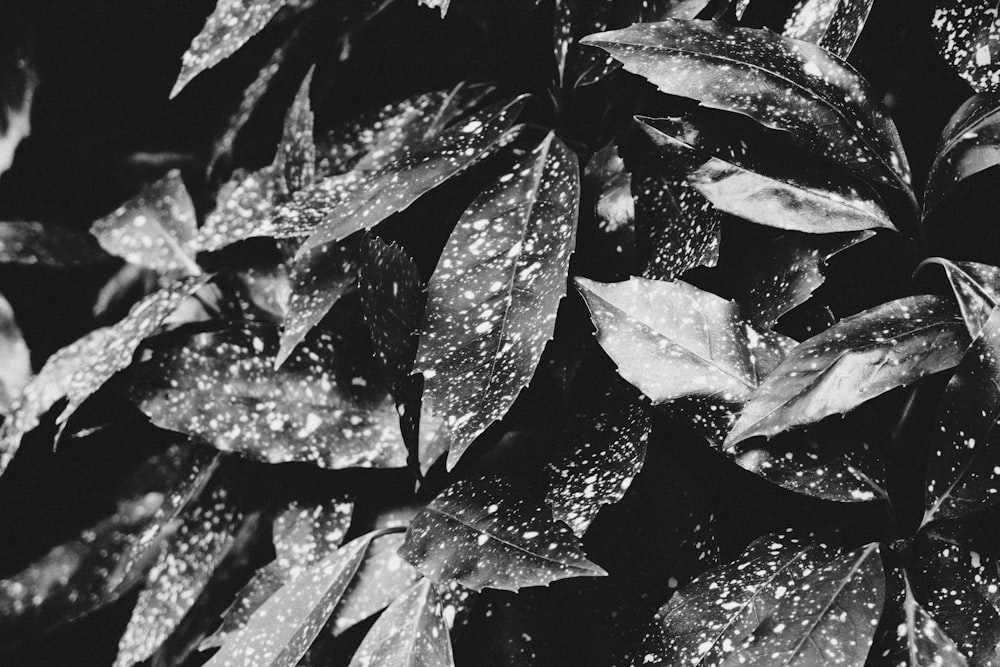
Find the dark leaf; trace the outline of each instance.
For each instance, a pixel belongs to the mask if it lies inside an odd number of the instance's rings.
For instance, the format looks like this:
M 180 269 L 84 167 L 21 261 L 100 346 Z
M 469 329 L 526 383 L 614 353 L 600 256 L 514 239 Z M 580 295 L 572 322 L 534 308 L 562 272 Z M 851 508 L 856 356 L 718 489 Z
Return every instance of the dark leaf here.
M 7 300 L 0 293 L 0 415 L 9 416 L 26 384 L 31 380 L 32 374 L 30 352 L 18 327 L 13 310 Z
M 847 59 L 861 33 L 875 0 L 799 0 L 782 30 L 784 36 L 817 44 L 843 59 Z
M 991 316 L 994 308 L 1000 304 L 1000 268 L 973 262 L 955 262 L 942 258 L 930 258 L 923 263 L 920 268 L 929 264 L 939 264 L 944 270 L 953 290 L 965 323 L 972 338 L 978 337 L 987 321 Z
M 174 170 L 148 186 L 138 195 L 121 206 L 109 215 L 95 222 L 90 230 L 105 250 L 130 262 L 154 269 L 165 274 L 199 275 L 201 271 L 194 259 L 196 253 L 197 219 L 194 206 L 178 170 Z
M 607 575 L 605 571 L 585 558 L 578 541 L 564 524 L 554 521 L 547 506 L 519 493 L 510 482 L 502 478 L 486 478 L 476 481 L 461 480 L 449 487 L 412 520 L 399 554 L 425 576 L 438 583 L 454 580 L 476 592 L 486 587 L 514 591 L 527 586 L 547 585 L 553 581 L 571 577 Z
M 934 39 L 939 52 L 952 68 L 978 93 L 1000 92 L 1000 68 L 996 64 L 1000 56 L 1000 17 L 994 0 L 936 0 L 934 13 L 931 23 Z
M 896 300 L 846 318 L 827 330 L 797 346 L 754 392 L 726 441 L 727 447 L 753 436 L 769 437 L 794 427 L 814 423 L 828 416 L 849 411 L 860 404 L 895 388 L 908 385 L 922 377 L 957 366 L 970 341 L 953 303 L 937 296 L 923 295 Z
M 868 85 L 854 69 L 818 46 L 779 36 L 769 31 L 747 28 L 729 28 L 712 21 L 674 20 L 640 25 L 588 37 L 582 42 L 605 49 L 630 71 L 645 77 L 665 92 L 699 100 L 704 106 L 742 113 L 770 128 L 793 132 L 811 152 L 829 157 L 868 179 L 888 184 L 911 194 L 910 171 L 896 128 Z
M 959 183 L 973 175 L 1000 164 L 1000 97 L 995 94 L 980 94 L 970 98 L 955 112 L 942 132 L 934 161 L 930 169 L 925 190 L 924 209 L 925 218 L 948 196 Z
M 426 144 L 417 144 L 414 149 L 402 149 L 393 161 L 367 175 L 356 191 L 345 198 L 337 197 L 333 202 L 324 194 L 327 178 L 299 192 L 292 202 L 276 209 L 276 225 L 293 224 L 316 229 L 300 249 L 300 257 L 311 249 L 327 243 L 345 238 L 354 232 L 372 227 L 391 215 L 406 208 L 418 198 L 465 168 L 490 150 L 509 128 L 528 99 L 522 96 L 510 101 L 492 106 L 443 131 Z
M 935 620 L 915 599 L 909 580 L 904 573 L 905 583 L 905 594 L 902 607 L 898 614 L 900 620 L 895 631 L 896 642 L 893 650 L 887 657 L 888 663 L 896 667 L 934 667 L 946 665 L 950 667 L 968 667 L 968 663 L 955 644 L 942 629 Z
M 227 330 L 197 334 L 176 347 L 155 350 L 133 387 L 133 399 L 158 426 L 194 435 L 225 451 L 235 451 L 254 459 L 271 463 L 305 461 L 329 468 L 362 467 L 403 467 L 407 457 L 399 432 L 397 415 L 389 396 L 362 376 L 335 372 L 338 366 L 357 361 L 327 332 L 300 346 L 280 371 L 273 368 L 278 345 L 273 327 L 248 324 Z
M 443 617 L 441 604 L 430 580 L 424 579 L 399 598 L 385 611 L 366 636 L 350 663 L 350 667 L 453 667 L 454 663 L 448 629 Z
M 637 117 L 643 130 L 650 136 L 661 152 L 674 154 L 689 165 L 686 180 L 719 210 L 763 225 L 813 233 L 857 231 L 875 228 L 895 229 L 874 190 L 817 163 L 816 159 L 779 144 L 773 138 L 759 137 L 744 156 L 729 148 L 747 140 L 710 124 L 693 117 L 678 120 Z
M 658 613 L 654 627 L 632 665 L 709 665 L 724 664 L 777 665 L 864 664 L 884 602 L 884 575 L 877 543 L 849 552 L 835 550 L 822 544 L 804 543 L 787 536 L 768 536 L 755 541 L 737 561 L 703 575 L 677 593 Z
M 35 222 L 0 222 L 0 263 L 9 263 L 52 266 L 73 266 L 94 263 L 109 258 L 89 236 L 61 226 Z
M 424 374 L 426 395 L 433 399 L 433 407 L 452 437 L 447 466 L 452 468 L 476 437 L 510 408 L 520 391 L 529 383 L 545 345 L 552 336 L 559 302 L 564 294 L 570 256 L 574 248 L 579 198 L 579 181 L 576 155 L 551 133 L 521 164 L 494 182 L 466 209 L 449 239 L 427 288 L 428 298 L 414 370 Z
M 13 72 L 5 68 L 4 75 L 4 97 L 0 103 L 0 158 L 0 176 L 9 169 L 13 162 L 16 150 L 21 141 L 31 133 L 31 110 L 38 78 L 26 52 L 22 49 L 15 47 L 10 55 L 5 50 L 5 58 L 9 57 L 13 59 Z M 23 39 L 23 35 L 7 34 L 8 38 Z
M 369 543 L 379 533 L 369 533 L 350 542 L 319 562 L 275 593 L 252 615 L 243 631 L 233 636 L 205 667 L 243 667 L 250 664 L 261 667 L 294 667 L 318 635 L 358 569 Z
M 37 426 L 42 415 L 64 397 L 69 401 L 55 420 L 62 429 L 70 417 L 82 403 L 116 373 L 130 365 L 133 354 L 143 340 L 153 334 L 168 317 L 190 296 L 203 286 L 207 278 L 200 276 L 180 281 L 147 297 L 135 305 L 124 319 L 113 325 L 95 330 L 51 356 L 36 377 L 26 386 L 21 400 L 13 416 L 4 423 L 0 436 L 0 473 L 5 470 L 20 444 L 22 436 Z

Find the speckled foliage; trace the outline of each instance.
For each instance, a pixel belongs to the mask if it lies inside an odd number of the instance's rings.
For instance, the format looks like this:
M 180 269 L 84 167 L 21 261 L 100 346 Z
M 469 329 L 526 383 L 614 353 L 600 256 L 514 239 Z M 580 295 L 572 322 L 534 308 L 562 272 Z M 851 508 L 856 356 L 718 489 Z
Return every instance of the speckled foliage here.
M 994 0 L 940 0 L 935 3 L 935 10 L 931 24 L 934 30 L 937 46 L 942 56 L 955 71 L 978 93 L 998 92 L 1000 88 L 1000 69 L 996 68 L 1000 53 L 1000 34 L 998 34 L 999 8 Z
M 783 32 L 785 36 L 817 44 L 845 60 L 849 56 L 864 26 L 875 0 L 800 0 L 796 5 L 786 23 Z

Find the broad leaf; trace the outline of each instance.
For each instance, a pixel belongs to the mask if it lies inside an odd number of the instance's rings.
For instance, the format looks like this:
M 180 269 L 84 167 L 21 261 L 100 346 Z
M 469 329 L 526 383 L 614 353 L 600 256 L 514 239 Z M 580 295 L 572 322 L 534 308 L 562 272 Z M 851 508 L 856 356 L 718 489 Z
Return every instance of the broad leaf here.
M 21 401 L 12 417 L 4 422 L 0 437 L 0 474 L 5 470 L 20 444 L 22 436 L 37 426 L 42 415 L 65 396 L 67 403 L 55 421 L 63 429 L 70 417 L 83 402 L 117 372 L 129 366 L 135 351 L 143 340 L 153 334 L 181 303 L 204 285 L 207 277 L 199 276 L 178 282 L 147 297 L 135 305 L 124 319 L 114 325 L 95 330 L 51 356 L 38 374 L 25 388 Z
M 908 578 L 903 574 L 905 591 L 902 607 L 897 613 L 900 622 L 893 628 L 896 642 L 890 653 L 884 656 L 893 667 L 932 667 L 947 665 L 951 667 L 968 667 L 968 663 L 955 644 L 947 635 L 936 621 L 915 598 Z
M 385 391 L 350 373 L 350 365 L 358 362 L 331 334 L 320 335 L 300 347 L 280 370 L 273 369 L 277 345 L 274 327 L 248 324 L 226 330 L 197 334 L 178 346 L 154 350 L 142 373 L 133 386 L 133 400 L 158 426 L 194 435 L 224 451 L 236 451 L 248 457 L 271 463 L 305 461 L 329 468 L 362 467 L 404 467 L 406 457 L 393 404 Z
M 442 614 L 441 604 L 430 580 L 424 579 L 399 598 L 385 611 L 366 636 L 350 663 L 350 667 L 453 667 L 454 663 L 448 629 Z
M 973 262 L 955 262 L 942 258 L 930 258 L 922 263 L 918 270 L 930 265 L 939 264 L 944 270 L 953 290 L 970 335 L 973 339 L 979 336 L 983 328 L 996 306 L 1000 304 L 1000 268 Z
M 788 19 L 783 30 L 784 36 L 817 44 L 839 57 L 847 59 L 861 33 L 875 0 L 799 0 Z
M 1000 164 L 1000 98 L 995 94 L 980 94 L 969 98 L 954 114 L 943 131 L 937 147 L 937 152 L 929 173 L 925 190 L 924 211 L 925 218 L 940 204 L 944 201 L 959 183 L 973 175 Z
M 576 538 L 564 524 L 554 521 L 547 506 L 521 494 L 508 480 L 501 478 L 486 478 L 475 481 L 461 480 L 448 488 L 413 519 L 399 553 L 425 576 L 437 583 L 455 580 L 467 588 L 478 591 L 486 587 L 515 591 L 523 587 L 545 585 L 556 580 L 572 577 L 605 576 L 607 572 L 585 558 Z
M 0 415 L 9 416 L 26 384 L 31 380 L 32 374 L 30 352 L 18 327 L 13 310 L 7 300 L 0 293 Z
M 582 42 L 602 48 L 622 62 L 627 70 L 647 78 L 664 92 L 699 100 L 705 106 L 746 114 L 767 127 L 793 132 L 811 152 L 829 157 L 866 178 L 900 188 L 911 195 L 909 167 L 896 128 L 863 78 L 852 67 L 815 45 L 782 37 L 766 30 L 727 27 L 712 21 L 668 20 L 592 35 Z
M 215 66 L 233 54 L 252 37 L 264 28 L 281 9 L 287 6 L 298 11 L 313 4 L 315 0 L 219 0 L 217 5 L 200 32 L 194 39 L 182 58 L 182 68 L 170 94 L 171 99 L 177 95 L 188 83 L 202 72 Z
M 165 274 L 198 275 L 202 272 L 194 260 L 196 252 L 197 219 L 194 206 L 178 170 L 174 170 L 148 186 L 140 193 L 107 216 L 95 222 L 90 230 L 105 250 L 130 262 L 154 269 Z
M 0 263 L 8 263 L 49 266 L 75 266 L 95 263 L 109 258 L 90 237 L 66 227 L 36 222 L 0 222 Z
M 849 552 L 835 550 L 821 544 L 808 544 L 786 536 L 768 536 L 755 541 L 736 562 L 706 573 L 678 592 L 657 614 L 655 626 L 631 664 L 636 665 L 705 665 L 726 664 L 775 665 L 864 664 L 884 602 L 884 577 L 878 545 L 874 544 Z
M 427 144 L 419 144 L 412 150 L 403 149 L 393 161 L 368 175 L 358 189 L 345 198 L 337 197 L 335 201 L 324 201 L 325 179 L 299 193 L 294 200 L 276 211 L 276 225 L 288 222 L 316 228 L 299 251 L 300 258 L 312 249 L 329 242 L 342 239 L 359 230 L 371 228 L 389 216 L 406 208 L 424 194 L 467 167 L 490 150 L 510 127 L 526 102 L 526 97 L 522 96 L 510 101 L 492 106 L 443 131 Z
M 369 533 L 350 542 L 319 562 L 271 596 L 252 616 L 242 632 L 232 637 L 206 665 L 210 667 L 241 667 L 250 664 L 266 667 L 294 667 L 316 638 L 355 574 L 371 540 L 378 533 Z
M 1000 92 L 1000 67 L 997 63 L 1000 58 L 1000 18 L 994 0 L 936 0 L 934 14 L 931 21 L 933 36 L 939 52 L 952 68 L 978 93 Z
M 875 228 L 895 229 L 877 194 L 863 183 L 855 183 L 847 176 L 818 164 L 815 158 L 797 152 L 767 136 L 744 138 L 693 117 L 676 120 L 637 117 L 641 126 L 662 152 L 677 155 L 679 160 L 688 164 L 687 181 L 719 210 L 764 225 L 813 233 L 857 231 Z M 740 156 L 732 147 L 752 140 L 751 149 Z
M 447 467 L 452 468 L 476 437 L 510 408 L 521 389 L 529 383 L 545 345 L 553 333 L 558 305 L 564 294 L 570 256 L 574 248 L 579 200 L 579 181 L 576 155 L 551 133 L 521 164 L 494 182 L 466 209 L 449 239 L 428 286 L 428 298 L 414 370 L 424 374 L 426 394 L 434 400 L 433 407 L 452 436 Z
M 794 427 L 814 423 L 828 416 L 848 411 L 865 402 L 895 388 L 908 385 L 922 377 L 957 366 L 969 342 L 967 332 L 952 303 L 939 297 L 924 295 L 896 300 L 841 320 L 836 325 L 796 347 L 754 392 L 726 441 L 727 447 L 753 436 L 769 437 Z

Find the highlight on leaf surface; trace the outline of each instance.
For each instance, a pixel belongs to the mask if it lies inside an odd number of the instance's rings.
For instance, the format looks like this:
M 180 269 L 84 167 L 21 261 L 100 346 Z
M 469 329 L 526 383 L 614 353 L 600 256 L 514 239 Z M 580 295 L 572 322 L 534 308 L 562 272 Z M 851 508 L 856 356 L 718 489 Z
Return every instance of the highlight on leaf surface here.
M 30 353 L 16 320 L 12 307 L 4 296 L 0 293 L 0 416 L 9 417 L 22 391 L 32 377 Z
M 923 261 L 915 272 L 926 271 L 930 266 L 937 265 L 942 267 L 950 284 L 969 333 L 973 339 L 979 337 L 984 325 L 991 316 L 994 308 L 1000 304 L 1000 268 L 975 262 L 953 262 L 945 258 L 933 257 Z
M 1000 92 L 1000 20 L 995 3 L 990 0 L 936 0 L 934 4 L 935 9 L 931 22 L 934 39 L 939 52 L 948 64 L 978 93 Z
M 428 579 L 441 584 L 454 580 L 467 588 L 478 591 L 486 587 L 514 591 L 530 586 L 544 586 L 553 581 L 573 577 L 606 576 L 606 572 L 586 558 L 577 539 L 565 524 L 555 521 L 546 505 L 523 494 L 508 480 L 501 478 L 485 478 L 477 480 L 459 480 L 436 498 L 413 519 L 399 554 Z
M 785 24 L 782 34 L 787 37 L 814 43 L 846 60 L 850 54 L 861 33 L 875 0 L 799 0 Z

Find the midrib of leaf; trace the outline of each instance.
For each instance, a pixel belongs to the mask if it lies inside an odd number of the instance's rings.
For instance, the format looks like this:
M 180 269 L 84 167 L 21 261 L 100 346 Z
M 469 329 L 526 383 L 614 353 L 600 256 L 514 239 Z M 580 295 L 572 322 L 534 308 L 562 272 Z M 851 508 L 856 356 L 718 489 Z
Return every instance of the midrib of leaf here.
M 158 235 L 163 239 L 167 247 L 180 261 L 183 266 L 193 275 L 202 275 L 203 272 L 200 267 L 184 250 L 167 230 L 157 221 L 152 225 L 156 230 Z
M 986 124 L 1000 113 L 1000 105 L 981 116 L 967 119 L 965 123 L 954 130 L 953 135 L 942 147 L 938 154 L 940 156 L 945 156 L 961 143 L 967 133 Z

